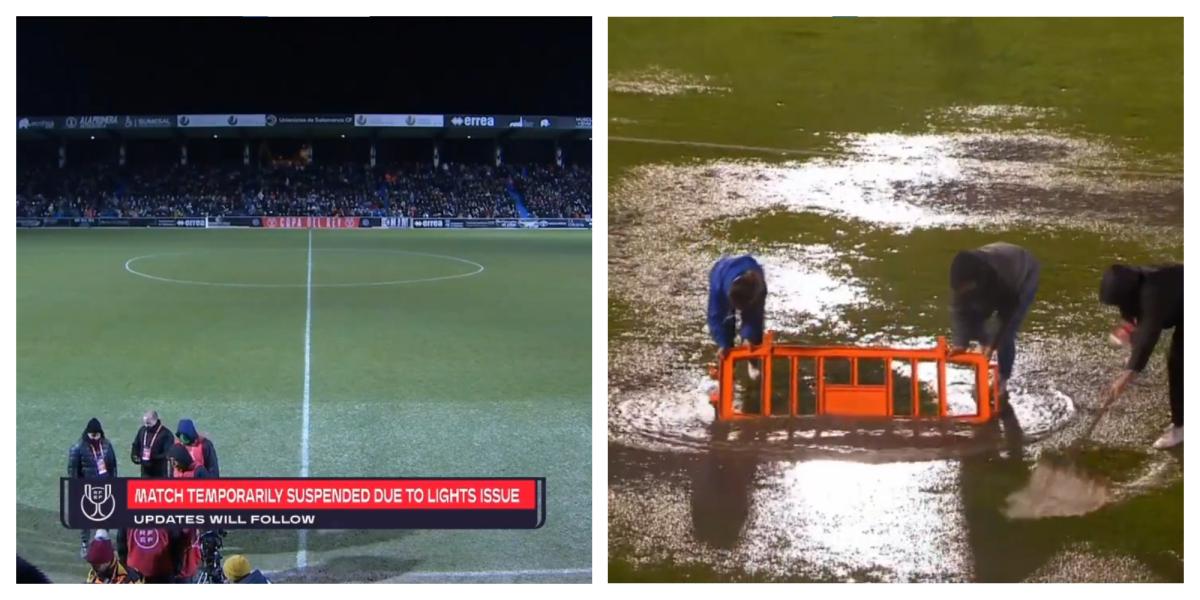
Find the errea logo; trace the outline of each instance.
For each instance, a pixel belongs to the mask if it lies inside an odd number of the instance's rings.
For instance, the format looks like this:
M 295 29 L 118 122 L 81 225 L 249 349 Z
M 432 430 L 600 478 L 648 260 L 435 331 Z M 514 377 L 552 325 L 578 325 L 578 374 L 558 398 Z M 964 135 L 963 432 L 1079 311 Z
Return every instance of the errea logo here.
M 464 126 L 487 127 L 495 127 L 495 118 L 491 116 L 464 116 L 462 119 Z

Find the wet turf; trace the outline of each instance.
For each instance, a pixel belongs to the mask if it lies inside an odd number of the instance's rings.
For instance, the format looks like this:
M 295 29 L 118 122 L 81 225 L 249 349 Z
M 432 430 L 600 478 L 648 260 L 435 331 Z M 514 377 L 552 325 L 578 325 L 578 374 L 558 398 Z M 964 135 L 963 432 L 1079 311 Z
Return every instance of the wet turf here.
M 1114 481 L 1118 501 L 1083 517 L 1016 522 L 1001 515 L 1006 496 L 1025 484 L 1038 457 L 1062 454 L 1099 406 L 1099 388 L 1119 372 L 1123 356 L 1102 343 L 1115 315 L 1094 301 L 1100 272 L 1112 262 L 1150 263 L 1182 259 L 1182 22 L 1178 20 L 617 20 L 610 22 L 610 420 L 609 573 L 612 580 L 1111 580 L 1182 580 L 1182 455 L 1147 449 L 1167 420 L 1165 373 L 1161 350 L 1139 384 L 1106 416 L 1077 457 L 1083 469 Z M 963 433 L 932 432 L 908 438 L 871 427 L 844 434 L 802 424 L 800 434 L 782 425 L 712 428 L 704 368 L 714 357 L 703 323 L 707 268 L 721 252 L 760 255 L 771 287 L 767 322 L 785 341 L 927 345 L 947 331 L 946 270 L 953 251 L 1002 239 L 1028 247 L 1045 265 L 1037 302 L 1023 329 L 1012 391 L 1017 420 Z

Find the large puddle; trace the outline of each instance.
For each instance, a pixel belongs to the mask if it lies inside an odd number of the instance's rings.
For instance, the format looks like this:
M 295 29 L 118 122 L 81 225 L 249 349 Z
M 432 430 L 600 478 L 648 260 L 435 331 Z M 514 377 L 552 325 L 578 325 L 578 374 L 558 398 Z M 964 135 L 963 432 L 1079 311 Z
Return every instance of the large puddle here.
M 635 569 L 668 569 L 670 578 L 866 580 L 1024 579 L 1042 577 L 1052 556 L 1036 524 L 1017 525 L 1017 553 L 1036 546 L 1041 564 L 994 567 L 984 539 L 1009 522 L 999 511 L 1005 495 L 1025 484 L 1033 460 L 1071 444 L 1099 404 L 1098 389 L 1118 371 L 1122 356 L 1100 342 L 1111 316 L 1094 302 L 1099 272 L 1108 262 L 1182 260 L 1182 180 L 1127 159 L 1101 142 L 1037 132 L 970 132 L 849 135 L 839 140 L 837 153 L 795 161 L 769 161 L 735 152 L 726 157 L 645 162 L 627 169 L 611 180 L 609 245 L 610 343 L 609 355 L 610 543 L 615 561 Z M 789 342 L 928 347 L 947 331 L 945 275 L 952 252 L 998 239 L 1018 242 L 1042 257 L 1046 281 L 1019 341 L 1019 360 L 1010 388 L 1015 417 L 981 426 L 786 418 L 733 424 L 714 423 L 707 367 L 715 358 L 704 324 L 708 268 L 720 254 L 753 253 L 764 266 L 770 290 L 766 325 Z M 1118 503 L 1178 480 L 1183 466 L 1170 454 L 1144 452 L 1165 418 L 1165 376 L 1159 364 L 1096 430 L 1088 446 L 1122 448 L 1122 471 L 1108 474 L 1122 490 Z M 1039 108 L 1005 112 L 994 107 L 953 107 L 941 119 L 991 119 L 998 113 L 1037 124 Z M 614 153 L 633 143 L 613 143 Z

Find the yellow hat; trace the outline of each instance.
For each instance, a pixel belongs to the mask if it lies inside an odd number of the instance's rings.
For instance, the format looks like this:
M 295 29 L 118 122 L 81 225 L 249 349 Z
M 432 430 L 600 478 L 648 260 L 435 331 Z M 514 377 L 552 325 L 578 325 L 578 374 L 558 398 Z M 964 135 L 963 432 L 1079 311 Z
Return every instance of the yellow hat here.
M 233 555 L 225 559 L 223 566 L 224 573 L 227 578 L 236 581 L 250 574 L 252 568 L 249 561 L 244 555 Z

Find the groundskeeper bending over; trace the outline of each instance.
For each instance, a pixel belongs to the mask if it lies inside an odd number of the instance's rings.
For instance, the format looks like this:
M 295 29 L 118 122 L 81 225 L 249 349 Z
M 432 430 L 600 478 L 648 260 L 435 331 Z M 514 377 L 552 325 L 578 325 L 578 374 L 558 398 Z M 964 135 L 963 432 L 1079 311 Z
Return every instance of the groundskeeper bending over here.
M 1183 442 L 1183 269 L 1182 263 L 1151 267 L 1130 266 L 1117 264 L 1108 268 L 1102 278 L 1099 296 L 1101 302 L 1119 308 L 1122 320 L 1134 328 L 1128 339 L 1131 351 L 1125 370 L 1111 385 L 1109 392 L 1115 397 L 1120 395 L 1128 385 L 1146 366 L 1163 330 L 1174 327 L 1167 363 L 1170 404 L 1172 422 L 1153 445 L 1157 449 L 1170 448 Z
M 990 360 L 993 354 L 998 354 L 999 371 L 1000 409 L 1002 414 L 1012 414 L 1008 401 L 1007 383 L 1012 374 L 1016 352 L 1016 335 L 1033 302 L 1039 284 L 1040 264 L 1030 252 L 1013 244 L 997 242 L 972 250 L 964 250 L 957 253 L 952 262 L 950 270 L 952 329 L 952 352 L 963 352 L 971 341 L 978 341 L 984 355 Z M 989 335 L 987 324 L 995 316 L 995 334 Z
M 710 270 L 707 320 L 708 328 L 722 355 L 735 345 L 738 315 L 741 319 L 740 338 L 752 344 L 762 344 L 764 332 L 764 308 L 767 291 L 763 269 L 753 257 L 747 255 L 735 257 L 721 257 Z

